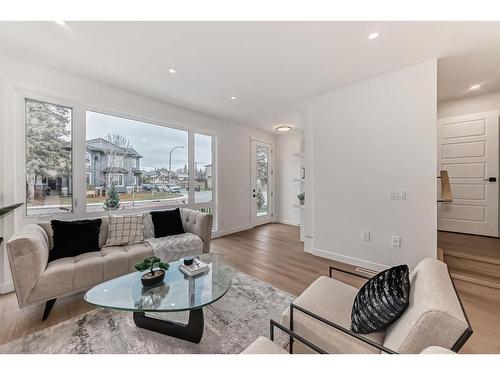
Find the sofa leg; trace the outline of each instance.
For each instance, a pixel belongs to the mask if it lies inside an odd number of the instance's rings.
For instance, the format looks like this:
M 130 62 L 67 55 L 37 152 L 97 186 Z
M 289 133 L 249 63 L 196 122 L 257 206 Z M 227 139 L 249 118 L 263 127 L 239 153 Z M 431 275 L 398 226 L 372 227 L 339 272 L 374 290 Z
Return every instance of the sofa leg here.
M 42 319 L 42 321 L 45 321 L 48 317 L 56 301 L 56 298 L 49 300 L 46 303 Z

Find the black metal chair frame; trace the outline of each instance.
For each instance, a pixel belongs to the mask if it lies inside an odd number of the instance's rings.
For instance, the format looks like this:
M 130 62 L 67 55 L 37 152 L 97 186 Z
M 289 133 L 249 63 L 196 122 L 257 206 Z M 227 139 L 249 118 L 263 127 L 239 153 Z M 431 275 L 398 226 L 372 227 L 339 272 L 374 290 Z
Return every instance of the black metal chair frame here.
M 290 303 L 290 326 L 287 328 L 273 320 L 270 323 L 270 339 L 274 342 L 274 327 L 277 327 L 289 335 L 289 353 L 293 354 L 293 342 L 296 340 L 317 352 L 323 354 L 327 354 L 327 352 L 298 334 L 294 330 L 294 310 L 297 310 L 327 325 L 359 340 L 387 354 L 398 354 L 398 353 L 361 335 L 355 333 L 308 310 L 293 303 Z M 451 351 L 458 352 L 473 333 L 471 325 L 453 280 L 450 274 L 450 279 L 467 323 L 467 327 L 463 334 L 458 339 L 452 347 Z M 354 272 L 337 268 L 333 266 L 329 266 L 329 277 L 333 279 L 333 270 L 369 280 L 372 277 Z

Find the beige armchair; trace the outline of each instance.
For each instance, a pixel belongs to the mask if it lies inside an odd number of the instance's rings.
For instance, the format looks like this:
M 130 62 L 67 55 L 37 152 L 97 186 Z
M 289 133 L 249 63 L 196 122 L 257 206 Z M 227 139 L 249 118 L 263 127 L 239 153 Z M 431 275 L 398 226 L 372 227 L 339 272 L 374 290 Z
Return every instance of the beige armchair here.
M 463 345 L 473 332 L 448 272 L 446 264 L 437 260 L 428 258 L 421 261 L 410 274 L 410 299 L 409 306 L 399 319 L 385 330 L 367 335 L 359 335 L 350 331 L 351 309 L 358 289 L 329 277 L 320 277 L 299 296 L 282 315 L 281 324 L 271 320 L 272 325 L 277 326 L 283 330 L 290 330 L 290 352 L 311 352 L 311 347 L 300 340 L 293 338 L 295 334 L 316 346 L 315 351 L 331 353 L 420 353 L 429 346 L 437 346 L 457 352 Z
M 290 354 L 283 347 L 274 342 L 262 336 L 258 338 L 243 351 L 239 354 Z M 420 354 L 457 354 L 449 349 L 444 348 L 435 346 L 431 346 L 423 350 Z
M 78 256 L 59 259 L 48 263 L 49 252 L 53 245 L 51 223 L 30 224 L 19 230 L 7 243 L 7 251 L 17 297 L 18 303 L 21 308 L 39 303 L 46 302 L 43 320 L 47 318 L 57 298 L 86 290 L 104 281 L 135 271 L 134 265 L 144 258 L 153 254 L 153 247 L 149 242 L 120 246 L 103 247 L 106 243 L 108 227 L 108 218 L 103 216 L 99 241 L 101 250 L 82 254 Z M 172 249 L 172 253 L 167 255 L 170 261 L 186 255 L 194 255 L 209 252 L 212 232 L 212 215 L 189 209 L 181 208 L 181 217 L 186 236 L 195 234 L 198 246 L 195 252 L 185 245 L 182 251 L 174 251 L 179 247 L 175 244 L 188 242 L 179 235 L 173 236 L 171 245 L 166 244 L 168 237 L 162 243 L 163 249 Z M 152 221 L 148 219 L 145 224 L 145 240 L 152 236 Z

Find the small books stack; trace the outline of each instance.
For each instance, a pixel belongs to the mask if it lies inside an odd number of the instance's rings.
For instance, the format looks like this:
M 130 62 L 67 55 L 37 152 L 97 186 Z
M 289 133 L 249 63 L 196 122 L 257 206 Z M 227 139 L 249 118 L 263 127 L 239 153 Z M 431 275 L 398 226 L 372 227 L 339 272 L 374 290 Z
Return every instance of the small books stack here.
M 179 269 L 185 274 L 190 277 L 198 275 L 203 273 L 209 270 L 209 265 L 195 258 L 192 264 L 188 265 L 186 265 L 182 263 L 179 265 Z

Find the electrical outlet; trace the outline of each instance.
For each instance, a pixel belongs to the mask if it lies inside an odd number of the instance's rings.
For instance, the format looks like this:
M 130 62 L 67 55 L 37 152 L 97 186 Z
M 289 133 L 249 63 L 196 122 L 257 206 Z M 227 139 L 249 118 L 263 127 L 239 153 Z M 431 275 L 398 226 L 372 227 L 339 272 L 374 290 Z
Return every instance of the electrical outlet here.
M 400 236 L 397 235 L 393 235 L 391 238 L 391 243 L 393 247 L 400 247 L 401 245 L 401 240 Z
M 404 190 L 400 190 L 396 191 L 391 191 L 390 195 L 390 199 L 393 200 L 406 200 L 406 191 Z
M 368 231 L 363 231 L 362 234 L 362 240 L 366 241 L 370 241 L 370 232 Z

